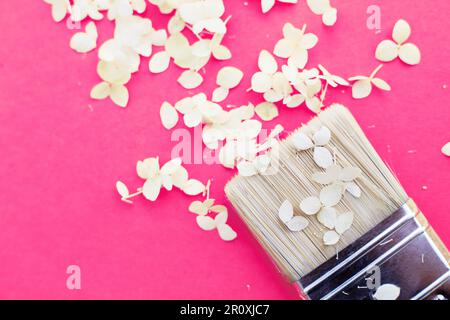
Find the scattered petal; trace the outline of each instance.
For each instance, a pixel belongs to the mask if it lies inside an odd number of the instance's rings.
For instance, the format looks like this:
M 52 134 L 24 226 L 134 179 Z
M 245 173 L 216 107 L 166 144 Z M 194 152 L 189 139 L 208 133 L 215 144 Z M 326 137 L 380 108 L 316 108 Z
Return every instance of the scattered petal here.
M 220 238 L 225 241 L 230 241 L 234 240 L 237 236 L 237 234 L 228 224 L 224 224 L 222 225 L 218 225 L 217 227 Z
M 340 237 L 340 235 L 334 231 L 328 231 L 324 233 L 323 237 L 323 241 L 325 245 L 334 245 L 339 241 Z
M 292 141 L 295 147 L 296 148 L 300 150 L 306 150 L 312 148 L 314 145 L 312 141 L 308 136 L 303 133 L 299 132 L 296 132 L 292 137 Z
M 411 34 L 411 30 L 410 26 L 407 21 L 406 21 L 402 19 L 398 20 L 394 26 L 393 31 L 392 38 L 400 45 L 404 43 L 410 36 Z
M 326 168 L 332 165 L 333 163 L 333 157 L 330 151 L 327 149 L 323 147 L 315 147 L 314 150 L 314 160 L 317 165 L 322 168 Z
M 375 55 L 377 59 L 384 62 L 388 62 L 392 61 L 396 58 L 398 57 L 398 47 L 396 43 L 391 40 L 384 40 L 377 46 Z
M 281 205 L 278 211 L 278 215 L 282 222 L 286 223 L 293 218 L 293 207 L 289 200 L 285 200 Z
M 362 192 L 360 188 L 356 183 L 352 182 L 346 184 L 346 191 L 350 193 L 350 194 L 356 198 L 358 198 L 360 197 Z
M 318 221 L 322 224 L 329 229 L 334 229 L 335 227 L 336 222 L 337 214 L 335 209 L 331 207 L 325 207 L 320 210 L 320 211 L 317 216 Z
M 313 215 L 317 213 L 320 210 L 321 206 L 321 201 L 316 197 L 312 196 L 303 200 L 300 204 L 300 208 L 305 214 L 309 215 Z
M 176 126 L 178 122 L 179 118 L 178 113 L 174 107 L 170 104 L 168 102 L 164 102 L 161 106 L 160 111 L 160 116 L 162 123 L 164 127 L 165 128 L 169 130 Z
M 443 154 L 449 157 L 450 157 L 450 142 L 447 142 L 442 148 L 441 150 Z
M 237 68 L 233 67 L 224 67 L 218 72 L 216 84 L 226 89 L 231 89 L 235 87 L 239 84 L 243 77 L 243 72 Z
M 264 121 L 270 121 L 277 117 L 279 115 L 277 106 L 274 104 L 270 102 L 265 102 L 258 104 L 254 109 L 256 114 Z
M 217 87 L 213 92 L 212 97 L 212 101 L 215 102 L 221 102 L 225 100 L 228 97 L 229 91 L 228 89 L 221 87 Z
M 410 65 L 416 65 L 420 63 L 421 59 L 421 54 L 419 49 L 415 44 L 409 43 L 405 43 L 407 44 L 402 45 L 399 50 L 399 58 L 404 62 Z
M 191 179 L 187 181 L 182 188 L 183 192 L 188 195 L 194 196 L 195 195 L 201 194 L 204 191 L 205 187 L 200 181 L 193 179 Z
M 197 72 L 192 70 L 185 70 L 177 80 L 184 88 L 189 89 L 193 89 L 199 86 L 200 86 L 203 81 L 203 77 Z
M 401 289 L 398 287 L 392 284 L 384 284 L 380 286 L 379 286 L 375 293 L 374 292 L 373 297 L 377 300 L 395 300 L 399 297 Z
M 216 228 L 216 224 L 214 220 L 214 219 L 210 218 L 212 217 L 200 215 L 196 217 L 196 219 L 197 223 L 200 228 L 206 231 L 214 230 Z
M 327 127 L 323 126 L 318 130 L 318 131 L 314 133 L 312 140 L 313 140 L 316 146 L 323 146 L 329 143 L 329 142 L 331 138 L 331 132 Z
M 321 190 L 320 195 L 320 200 L 323 204 L 325 206 L 330 207 L 334 206 L 339 203 L 342 197 L 342 187 L 337 184 L 331 184 L 333 185 L 326 186 Z
M 162 51 L 153 55 L 149 62 L 149 68 L 150 72 L 155 73 L 160 73 L 166 71 L 169 66 L 170 61 L 170 57 L 167 53 L 166 51 Z
M 309 222 L 306 218 L 300 216 L 296 216 L 287 222 L 286 221 L 286 225 L 291 231 L 296 232 L 300 231 L 304 229 L 308 226 Z
M 370 79 L 363 79 L 365 80 L 360 80 L 355 82 L 352 87 L 352 95 L 354 99 L 361 99 L 365 98 L 369 96 L 372 90 L 372 85 Z
M 116 188 L 118 192 L 122 198 L 125 198 L 129 196 L 129 191 L 127 187 L 123 182 L 119 181 L 117 181 L 116 184 Z
M 350 228 L 353 222 L 354 214 L 351 212 L 346 212 L 339 215 L 338 214 L 335 224 L 335 230 L 340 234 L 342 234 Z

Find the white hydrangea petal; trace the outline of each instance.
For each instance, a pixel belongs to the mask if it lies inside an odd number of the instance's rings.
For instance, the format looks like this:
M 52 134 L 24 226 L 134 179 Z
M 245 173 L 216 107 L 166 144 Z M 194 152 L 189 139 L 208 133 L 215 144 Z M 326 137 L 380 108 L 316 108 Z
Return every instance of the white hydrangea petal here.
M 329 229 L 334 229 L 335 227 L 337 217 L 337 213 L 335 209 L 331 207 L 323 207 L 317 215 L 317 218 L 320 223 Z
M 326 168 L 332 165 L 333 163 L 333 157 L 331 153 L 327 148 L 323 147 L 315 147 L 314 149 L 314 153 L 313 157 L 315 162 L 318 166 L 322 168 Z
M 323 205 L 327 207 L 331 207 L 336 205 L 337 204 L 338 204 L 342 197 L 342 189 L 340 185 L 336 184 L 331 184 L 333 185 L 325 186 L 320 192 L 320 200 Z
M 167 102 L 163 102 L 160 109 L 160 116 L 162 123 L 164 127 L 165 128 L 169 130 L 176 126 L 178 122 L 179 118 L 178 112 L 176 110 L 171 104 Z
M 86 32 L 81 32 L 75 33 L 72 37 L 70 41 L 70 47 L 74 50 L 79 53 L 86 53 L 91 51 L 95 49 L 97 45 L 97 33 L 95 23 L 91 22 L 90 21 L 86 27 Z
M 195 179 L 190 179 L 183 185 L 182 189 L 185 194 L 193 196 L 200 194 L 205 190 L 205 186 L 199 181 Z
M 301 105 L 305 101 L 305 97 L 301 94 L 293 94 L 295 95 L 291 95 L 286 104 L 287 107 L 290 108 L 295 108 Z
M 116 184 L 116 189 L 122 198 L 125 198 L 129 196 L 129 191 L 127 187 L 123 182 L 119 181 L 117 181 Z
M 199 227 L 204 230 L 207 231 L 209 231 L 215 229 L 216 227 L 215 221 L 211 218 L 211 217 L 207 216 L 200 215 L 196 217 L 196 221 Z
M 242 71 L 235 67 L 226 66 L 228 67 L 224 67 L 218 72 L 216 84 L 222 87 L 227 89 L 231 89 L 237 86 L 241 81 L 244 75 Z
M 175 158 L 173 159 L 172 159 L 163 165 L 161 169 L 161 173 L 165 175 L 170 175 L 176 172 L 180 167 L 182 162 L 181 158 Z
M 321 203 L 319 199 L 320 198 L 315 197 L 314 195 L 303 200 L 300 204 L 300 208 L 305 214 L 309 215 L 313 215 L 319 212 L 319 211 L 321 207 Z
M 355 82 L 352 87 L 352 97 L 355 99 L 362 99 L 368 97 L 372 91 L 372 85 L 370 79 L 363 79 L 365 80 L 360 80 Z
M 262 11 L 263 13 L 267 13 L 274 5 L 275 4 L 275 0 L 261 0 L 261 5 Z
M 388 62 L 392 61 L 396 58 L 398 57 L 398 47 L 396 43 L 390 40 L 384 40 L 377 46 L 375 55 L 377 59 L 384 62 Z
M 236 144 L 231 142 L 228 142 L 220 149 L 219 154 L 219 158 L 220 164 L 221 164 L 226 168 L 228 168 L 233 169 L 234 167 L 237 155 L 236 152 Z
M 325 13 L 326 11 L 330 6 L 330 0 L 307 0 L 307 2 L 308 6 L 313 13 L 317 15 L 321 15 Z
M 329 245 L 329 246 L 337 244 L 340 238 L 340 235 L 334 231 L 328 231 L 324 233 L 323 237 L 323 241 L 325 245 Z
M 383 79 L 377 78 L 373 78 L 372 80 L 372 84 L 376 87 L 382 90 L 386 91 L 390 91 L 391 89 L 390 85 L 385 81 Z
M 147 179 L 155 177 L 159 172 L 159 158 L 155 157 L 151 158 L 148 158 L 143 161 L 139 161 L 137 162 L 136 171 L 138 176 L 143 179 Z
M 303 35 L 301 42 L 301 44 L 303 48 L 308 50 L 311 49 L 316 46 L 319 40 L 317 36 L 315 34 L 311 33 L 307 33 Z
M 315 96 L 314 97 L 307 99 L 306 100 L 306 105 L 308 108 L 310 110 L 315 113 L 319 113 L 321 109 L 322 105 L 322 104 L 319 98 Z
M 166 51 L 162 51 L 158 52 L 152 56 L 149 62 L 149 68 L 150 72 L 155 73 L 160 73 L 165 71 L 168 69 L 170 61 L 170 57 L 167 53 Z
M 113 102 L 117 105 L 121 107 L 126 107 L 128 103 L 129 98 L 129 94 L 128 90 L 125 86 L 121 85 L 112 85 L 111 88 L 110 97 Z
M 178 16 L 180 15 L 173 15 L 171 19 L 169 21 L 167 27 L 170 34 L 178 33 L 182 31 L 185 27 L 185 22 Z
M 165 44 L 165 50 L 172 58 L 177 59 L 181 59 L 190 54 L 190 47 L 188 39 L 181 33 L 175 33 L 170 35 Z
M 419 49 L 415 44 L 409 43 L 405 43 L 407 44 L 402 45 L 399 50 L 399 58 L 405 63 L 411 65 L 416 65 L 420 63 L 421 59 L 421 54 Z
M 209 210 L 216 213 L 220 213 L 228 210 L 227 209 L 224 205 L 214 205 L 209 208 Z
M 272 83 L 272 77 L 269 75 L 263 72 L 257 72 L 252 76 L 251 83 L 251 87 L 254 92 L 260 93 L 264 93 L 269 90 L 271 89 Z
M 450 142 L 448 142 L 442 147 L 441 151 L 443 154 L 449 157 L 450 157 Z
M 379 286 L 376 291 L 373 295 L 373 298 L 377 300 L 395 300 L 399 297 L 401 290 L 400 288 L 392 284 L 384 284 L 380 286 Z
M 150 179 L 145 182 L 143 186 L 143 194 L 145 198 L 151 201 L 155 201 L 159 195 L 162 184 L 162 181 L 160 177 L 155 177 L 154 179 Z
M 392 37 L 397 44 L 402 44 L 410 37 L 411 33 L 411 28 L 407 21 L 401 19 L 399 20 L 398 20 L 394 26 L 393 30 Z
M 237 164 L 237 168 L 240 176 L 249 177 L 257 174 L 258 173 L 255 167 L 252 162 L 246 161 L 242 161 Z
M 340 167 L 337 165 L 332 165 L 327 168 L 325 172 L 317 172 L 313 173 L 312 178 L 315 182 L 325 185 L 330 184 L 338 179 L 340 171 Z
M 302 69 L 303 69 L 308 61 L 308 51 L 302 47 L 297 47 L 296 49 L 290 57 L 289 56 L 288 63 L 295 65 L 297 68 Z
M 283 223 L 286 223 L 293 218 L 293 207 L 290 201 L 289 200 L 285 200 L 281 205 L 278 211 L 278 215 L 280 219 Z
M 337 9 L 335 8 L 330 7 L 330 8 L 326 10 L 326 11 L 322 16 L 322 20 L 323 24 L 327 26 L 334 26 L 337 20 Z
M 186 169 L 182 166 L 181 166 L 171 175 L 172 179 L 173 185 L 178 188 L 181 189 L 185 186 L 188 180 L 188 173 Z
M 218 225 L 217 227 L 220 238 L 225 241 L 230 241 L 234 240 L 237 236 L 237 234 L 228 224 Z
M 240 128 L 239 133 L 242 138 L 248 139 L 252 139 L 256 138 L 259 134 L 262 128 L 262 124 L 260 121 L 253 119 L 249 119 L 251 120 L 246 120 L 241 123 L 241 127 Z
M 335 230 L 340 234 L 342 234 L 350 228 L 353 222 L 354 216 L 354 214 L 353 213 L 349 211 L 341 214 L 337 216 L 335 226 Z
M 346 184 L 345 189 L 348 192 L 353 196 L 356 198 L 358 198 L 360 197 L 362 192 L 360 188 L 357 184 L 353 182 L 350 182 Z
M 68 1 L 64 0 L 58 0 L 54 1 L 45 1 L 48 3 L 52 5 L 51 14 L 52 12 L 52 18 L 53 18 L 55 22 L 59 22 L 63 20 L 66 16 L 68 12 L 69 5 Z
M 266 121 L 270 121 L 277 117 L 279 114 L 278 109 L 276 105 L 270 102 L 265 102 L 258 104 L 254 109 L 255 112 L 262 120 Z
M 287 39 L 282 38 L 278 41 L 275 46 L 273 51 L 275 55 L 281 58 L 288 58 L 293 54 L 295 47 L 296 46 L 292 45 L 292 42 Z
M 318 131 L 314 133 L 312 140 L 314 141 L 315 145 L 319 146 L 323 146 L 329 143 L 329 142 L 331 138 L 331 132 L 327 127 L 323 126 L 322 126 Z
M 102 83 L 99 83 L 93 87 L 90 93 L 90 97 L 93 99 L 99 100 L 107 98 L 110 94 L 110 90 L 111 91 L 109 83 L 105 82 L 100 82 Z
M 220 225 L 226 224 L 226 223 L 228 219 L 228 211 L 226 210 L 224 211 L 222 211 L 216 215 L 214 219 L 217 226 Z
M 273 74 L 277 71 L 278 67 L 277 63 L 275 59 L 270 52 L 266 50 L 262 50 L 259 55 L 258 60 L 258 66 L 261 71 L 267 74 Z
M 205 204 L 201 201 L 195 200 L 197 201 L 194 201 L 189 205 L 188 210 L 193 213 L 200 215 L 206 215 L 208 212 L 208 207 L 204 205 Z
M 314 146 L 314 145 L 311 139 L 305 134 L 301 132 L 296 132 L 292 137 L 292 142 L 297 149 L 301 150 L 305 150 L 309 149 Z
M 225 46 L 224 45 L 220 45 L 215 48 L 213 48 L 212 53 L 215 59 L 220 60 L 227 60 L 232 58 L 232 54 L 230 50 Z
M 300 231 L 304 229 L 309 225 L 309 221 L 304 217 L 298 216 L 296 216 L 287 222 L 286 221 L 286 225 L 291 231 L 296 232 Z
M 171 191 L 173 189 L 173 185 L 172 178 L 168 175 L 163 175 L 161 176 L 162 182 L 162 187 L 164 187 L 167 191 Z
M 257 156 L 253 162 L 253 164 L 256 170 L 260 173 L 265 173 L 269 167 L 271 162 L 271 158 L 266 154 L 262 154 L 262 155 Z
M 218 103 L 223 101 L 228 97 L 229 91 L 228 89 L 221 87 L 219 87 L 215 89 L 212 94 L 212 101 Z
M 199 86 L 200 86 L 203 81 L 203 77 L 197 72 L 193 70 L 185 70 L 180 76 L 177 80 L 180 85 L 187 89 L 193 89 Z

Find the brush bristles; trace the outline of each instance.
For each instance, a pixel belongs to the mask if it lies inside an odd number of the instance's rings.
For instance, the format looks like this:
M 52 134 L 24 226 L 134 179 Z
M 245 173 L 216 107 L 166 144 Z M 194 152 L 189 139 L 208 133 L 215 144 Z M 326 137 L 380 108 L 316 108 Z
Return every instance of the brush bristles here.
M 300 212 L 299 203 L 307 197 L 319 194 L 322 186 L 311 180 L 312 173 L 322 171 L 314 162 L 312 150 L 298 152 L 291 143 L 292 135 L 280 143 L 278 158 L 279 162 L 278 171 L 274 174 L 248 177 L 236 176 L 227 185 L 225 189 L 227 196 L 241 217 L 276 263 L 280 270 L 292 281 L 297 281 L 302 276 L 310 272 L 336 254 L 337 250 L 341 250 L 359 238 L 405 203 L 408 197 L 401 185 L 376 152 L 349 111 L 343 105 L 333 105 L 298 130 L 307 134 L 317 131 L 322 126 L 326 126 L 332 132 L 332 138 L 327 147 L 334 151 L 338 164 L 344 167 L 350 165 L 358 167 L 362 170 L 362 175 L 356 181 L 362 190 L 361 198 L 355 198 L 347 193 L 336 207 L 339 212 L 352 211 L 355 215 L 352 227 L 344 233 L 336 246 L 327 246 L 323 244 L 322 235 L 327 229 L 318 222 L 316 216 L 307 216 Z M 307 218 L 311 224 L 302 232 L 291 232 L 278 218 L 278 208 L 287 199 L 294 205 L 295 215 L 301 215 Z

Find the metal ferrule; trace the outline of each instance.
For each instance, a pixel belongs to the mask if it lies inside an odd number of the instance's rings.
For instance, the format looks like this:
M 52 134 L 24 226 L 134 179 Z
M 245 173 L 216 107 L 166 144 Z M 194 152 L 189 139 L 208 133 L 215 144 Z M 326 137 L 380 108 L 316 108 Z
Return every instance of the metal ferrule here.
M 319 300 L 360 300 L 373 299 L 373 295 L 380 284 L 394 284 L 400 288 L 400 300 L 439 299 L 450 299 L 450 281 L 449 252 L 411 199 L 408 202 L 366 234 L 308 274 L 302 277 L 296 284 L 306 299 Z

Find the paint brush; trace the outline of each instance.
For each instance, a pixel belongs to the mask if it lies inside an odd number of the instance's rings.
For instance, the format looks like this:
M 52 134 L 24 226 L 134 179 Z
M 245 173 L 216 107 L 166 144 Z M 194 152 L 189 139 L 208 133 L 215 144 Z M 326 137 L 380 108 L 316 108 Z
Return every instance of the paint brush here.
M 408 196 L 398 180 L 377 153 L 348 109 L 341 105 L 335 104 L 326 109 L 282 141 L 270 153 L 272 171 L 247 177 L 238 175 L 229 182 L 225 189 L 228 198 L 240 216 L 286 278 L 298 287 L 301 297 L 305 299 L 353 299 L 413 299 L 448 299 L 450 295 L 450 283 L 449 252 L 415 204 Z

